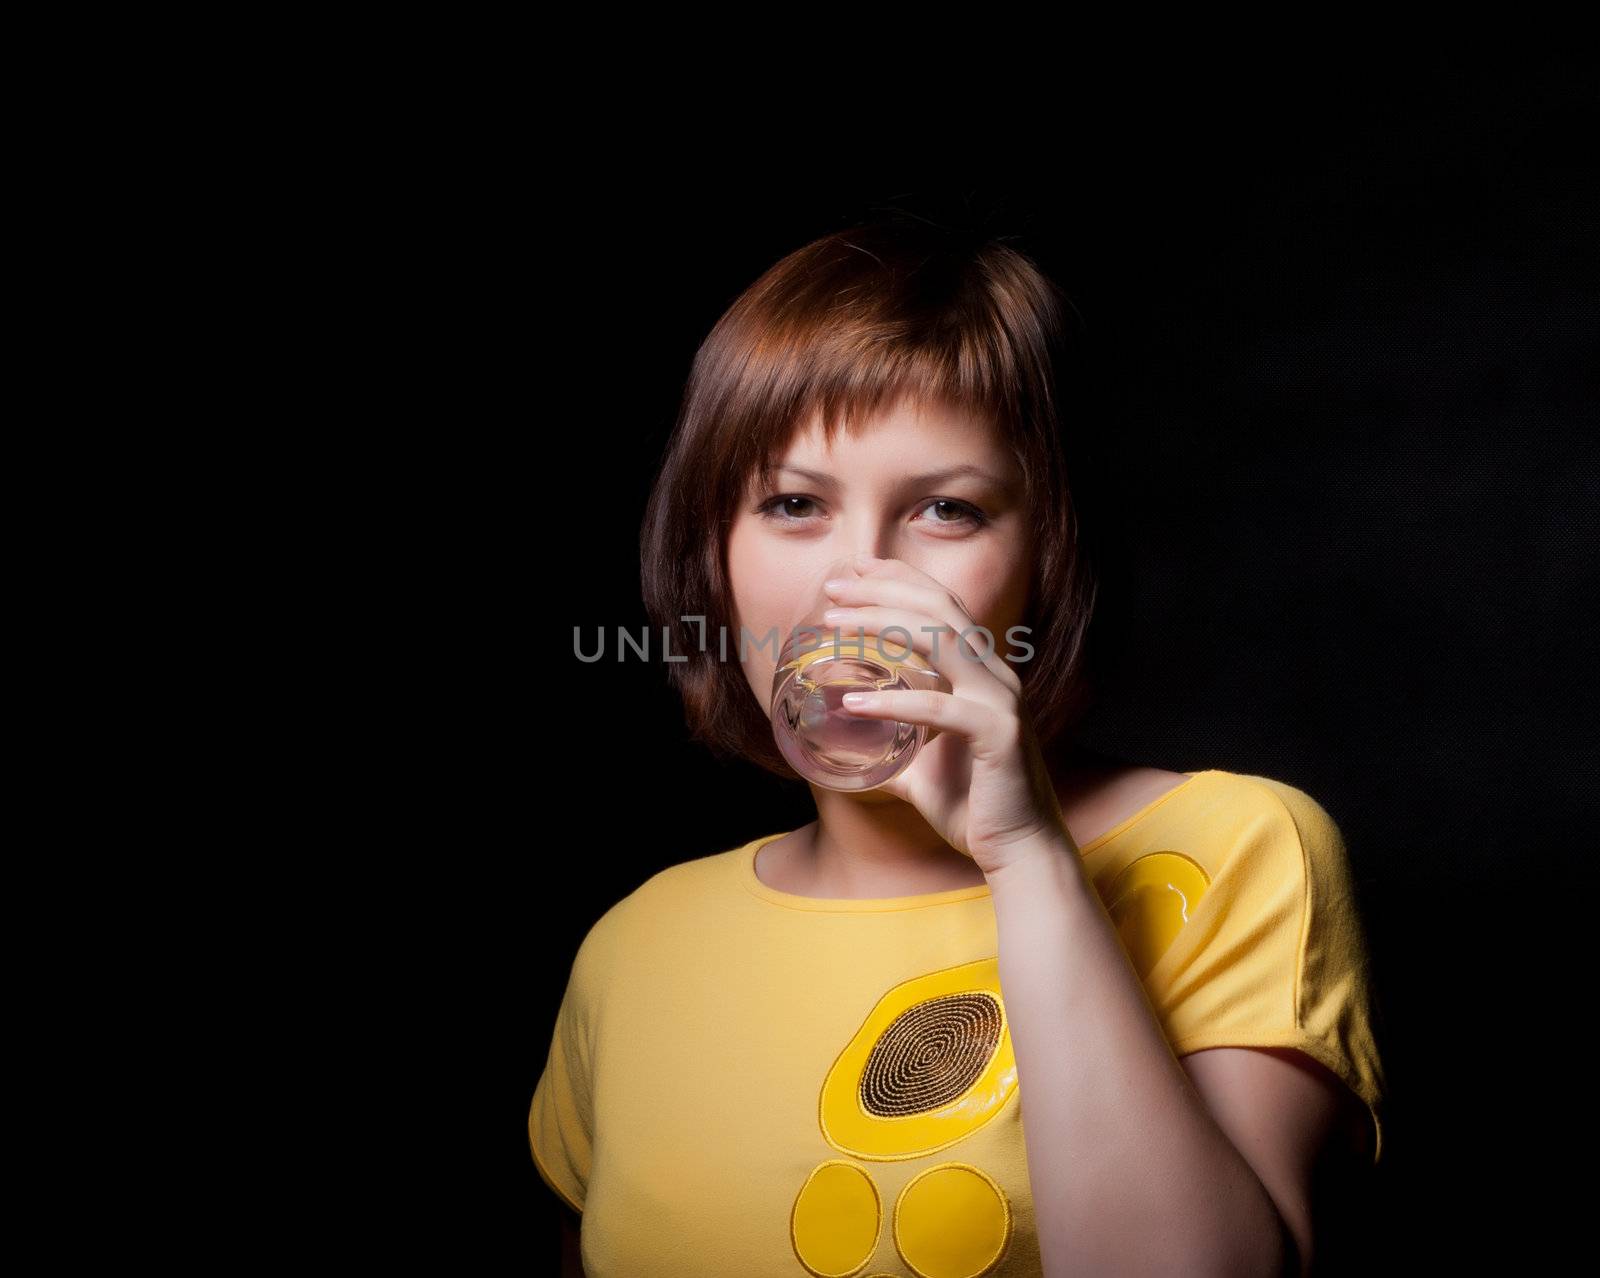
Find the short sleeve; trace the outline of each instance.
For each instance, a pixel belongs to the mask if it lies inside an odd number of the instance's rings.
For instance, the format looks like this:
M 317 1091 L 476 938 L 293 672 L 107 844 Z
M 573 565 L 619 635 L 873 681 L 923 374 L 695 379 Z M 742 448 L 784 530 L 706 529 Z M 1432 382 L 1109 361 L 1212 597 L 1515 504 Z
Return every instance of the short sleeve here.
M 1343 835 L 1329 813 L 1303 790 L 1269 778 L 1236 776 L 1237 798 L 1216 813 L 1224 844 L 1210 867 L 1210 883 L 1174 943 L 1151 973 L 1147 988 L 1175 1055 L 1220 1046 L 1293 1047 L 1329 1069 L 1366 1104 L 1374 1127 L 1373 1162 L 1382 1155 L 1385 1082 L 1375 1034 L 1368 951 Z
M 591 930 L 575 957 L 558 1011 L 544 1069 L 534 1091 L 528 1119 L 530 1149 L 539 1174 L 557 1195 L 578 1213 L 584 1211 L 594 1146 L 593 1063 L 593 1012 L 597 996 L 596 931 Z

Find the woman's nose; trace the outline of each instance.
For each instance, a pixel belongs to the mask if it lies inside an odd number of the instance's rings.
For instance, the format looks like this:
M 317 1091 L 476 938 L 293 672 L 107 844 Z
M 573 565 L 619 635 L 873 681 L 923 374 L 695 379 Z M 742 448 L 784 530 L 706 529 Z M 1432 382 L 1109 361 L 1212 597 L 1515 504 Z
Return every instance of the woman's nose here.
M 860 554 L 880 559 L 895 557 L 897 547 L 896 528 L 886 527 L 881 521 L 864 521 L 860 527 L 850 530 L 843 539 L 843 546 L 849 560 L 853 561 Z
M 822 573 L 822 580 L 839 579 L 848 579 L 858 574 L 859 568 L 858 551 L 840 555 L 830 561 Z M 871 550 L 859 553 L 873 554 Z
M 863 568 L 862 558 L 885 559 L 896 557 L 897 547 L 891 542 L 874 541 L 846 542 L 844 552 L 835 547 L 835 556 L 828 566 L 824 575 L 826 579 L 839 578 L 847 579 L 859 575 Z M 848 549 L 853 546 L 859 549 Z

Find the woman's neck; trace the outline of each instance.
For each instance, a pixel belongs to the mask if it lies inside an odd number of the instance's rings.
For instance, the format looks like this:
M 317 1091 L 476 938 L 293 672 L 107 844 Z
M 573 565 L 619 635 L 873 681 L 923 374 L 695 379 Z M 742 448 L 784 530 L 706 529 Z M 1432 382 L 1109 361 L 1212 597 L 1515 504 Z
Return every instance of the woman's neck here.
M 787 852 L 786 877 L 810 884 L 801 894 L 825 897 L 884 897 L 920 894 L 985 883 L 986 878 L 973 860 L 949 845 L 911 804 L 879 791 L 845 793 L 813 787 L 819 818 L 789 836 L 795 845 Z
M 782 839 L 778 865 L 768 856 L 768 865 L 798 894 L 822 897 L 884 897 L 919 894 L 985 884 L 985 876 L 971 858 L 951 847 L 910 803 L 882 791 L 842 792 L 812 786 L 818 818 Z M 1082 792 L 1116 762 L 1072 744 L 1044 752 L 1052 780 L 1062 797 Z

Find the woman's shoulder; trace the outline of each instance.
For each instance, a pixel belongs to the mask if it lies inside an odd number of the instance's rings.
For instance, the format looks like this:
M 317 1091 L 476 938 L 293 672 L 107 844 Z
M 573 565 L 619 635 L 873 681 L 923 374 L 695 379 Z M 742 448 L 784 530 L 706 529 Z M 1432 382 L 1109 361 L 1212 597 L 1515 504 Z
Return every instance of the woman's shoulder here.
M 1050 774 L 1065 811 L 1069 806 L 1088 813 L 1100 810 L 1114 816 L 1135 810 L 1190 781 L 1205 779 L 1208 793 L 1226 795 L 1236 801 L 1274 808 L 1280 805 L 1297 816 L 1327 815 L 1316 799 L 1303 788 L 1274 776 L 1214 767 L 1179 772 L 1080 747 L 1069 747 L 1053 754 L 1048 758 Z
M 707 931 L 725 931 L 738 916 L 733 907 L 747 896 L 740 882 L 745 863 L 741 858 L 755 839 L 711 853 L 693 856 L 648 873 L 632 890 L 605 909 L 588 929 L 578 947 L 572 966 L 572 981 L 579 997 L 598 1005 L 618 983 L 629 983 L 658 964 L 684 961 L 702 951 Z
M 1307 788 L 1276 776 L 1217 767 L 1180 771 L 1078 749 L 1052 759 L 1051 774 L 1068 828 L 1080 847 L 1159 808 L 1165 824 L 1193 826 L 1195 840 L 1232 847 L 1275 848 L 1287 857 L 1321 860 L 1338 859 L 1343 855 L 1342 834 L 1330 810 Z
M 1209 780 L 1209 796 L 1214 807 L 1287 840 L 1308 853 L 1321 852 L 1334 845 L 1342 845 L 1342 835 L 1336 819 L 1319 798 L 1303 786 L 1272 775 L 1210 768 L 1204 775 Z
M 687 920 L 700 908 L 715 903 L 718 895 L 736 886 L 742 856 L 751 841 L 675 862 L 647 874 L 633 890 L 610 906 L 593 925 L 584 943 L 598 949 L 629 943 L 641 931 L 655 927 L 662 919 Z
M 1119 775 L 1103 779 L 1100 784 L 1058 792 L 1064 821 L 1076 844 L 1081 848 L 1095 842 L 1151 808 L 1165 795 L 1177 789 L 1187 778 L 1180 774 L 1173 778 L 1159 769 L 1136 768 Z
M 1079 847 L 1088 844 L 1147 808 L 1191 779 L 1189 774 L 1137 763 L 1074 746 L 1048 758 L 1050 774 L 1066 825 Z
M 1213 871 L 1277 881 L 1287 890 L 1347 890 L 1352 873 L 1342 830 L 1327 806 L 1305 786 L 1272 775 L 1218 768 L 1194 772 L 1191 788 L 1193 803 L 1176 811 L 1180 817 L 1192 817 L 1193 840 Z

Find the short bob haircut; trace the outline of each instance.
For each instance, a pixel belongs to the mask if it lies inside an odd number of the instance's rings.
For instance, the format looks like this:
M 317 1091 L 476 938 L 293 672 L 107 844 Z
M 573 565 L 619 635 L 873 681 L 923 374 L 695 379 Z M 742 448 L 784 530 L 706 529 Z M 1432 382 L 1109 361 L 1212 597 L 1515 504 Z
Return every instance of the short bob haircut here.
M 641 524 L 642 597 L 655 634 L 671 635 L 669 673 L 682 698 L 691 736 L 720 758 L 749 760 L 787 779 L 799 779 L 777 749 L 766 709 L 753 698 L 740 661 L 726 557 L 728 532 L 753 479 L 766 483 L 801 424 L 820 418 L 826 439 L 909 396 L 921 400 L 942 399 L 998 426 L 1020 465 L 1035 558 L 1025 620 L 1033 656 L 1015 665 L 1041 746 L 1078 721 L 1090 698 L 1085 642 L 1098 582 L 1069 485 L 1057 394 L 1071 302 L 1027 257 L 995 236 L 896 217 L 880 219 L 815 240 L 778 261 L 735 300 L 699 347 Z

